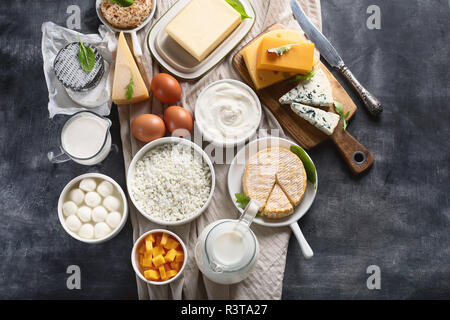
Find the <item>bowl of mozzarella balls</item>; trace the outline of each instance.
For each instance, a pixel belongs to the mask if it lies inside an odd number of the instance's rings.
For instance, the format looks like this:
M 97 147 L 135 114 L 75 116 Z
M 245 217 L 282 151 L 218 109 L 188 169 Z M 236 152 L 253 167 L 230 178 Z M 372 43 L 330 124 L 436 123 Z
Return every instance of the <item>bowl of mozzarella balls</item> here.
M 69 235 L 78 240 L 87 243 L 102 243 L 112 238 L 118 234 L 126 223 L 128 212 L 127 202 L 125 194 L 119 184 L 109 177 L 105 175 L 97 173 L 88 173 L 77 177 L 70 181 L 65 187 L 61 193 L 58 203 L 58 213 L 59 219 L 63 227 Z

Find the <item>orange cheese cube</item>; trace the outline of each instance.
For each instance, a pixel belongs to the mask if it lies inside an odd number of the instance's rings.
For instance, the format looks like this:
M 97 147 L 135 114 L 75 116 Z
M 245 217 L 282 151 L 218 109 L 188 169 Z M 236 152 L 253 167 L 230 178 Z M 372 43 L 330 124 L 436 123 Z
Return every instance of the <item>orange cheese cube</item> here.
M 153 257 L 155 257 L 159 255 L 165 255 L 165 251 L 163 247 L 161 246 L 157 246 L 155 247 L 154 247 L 152 251 L 153 255 Z
M 166 271 L 164 266 L 160 266 L 162 267 L 159 267 L 159 271 L 161 279 L 162 280 L 164 281 L 168 279 L 167 278 Z
M 143 255 L 144 259 L 152 259 L 153 257 L 152 252 L 147 252 Z
M 153 243 L 155 242 L 155 238 L 153 234 L 149 234 L 145 239 L 147 241 L 149 241 Z
M 170 265 L 171 268 L 177 271 L 179 271 L 181 267 L 181 266 L 180 262 L 171 262 Z
M 184 260 L 184 253 L 181 251 L 177 251 L 176 257 L 175 260 L 177 262 L 183 262 Z
M 141 246 L 140 246 L 138 251 L 140 254 L 144 254 L 145 252 L 145 246 L 143 245 Z
M 166 275 L 168 279 L 169 277 L 169 279 L 175 276 L 178 272 L 177 270 L 168 270 L 170 271 L 166 271 Z
M 170 249 L 172 250 L 169 250 L 165 256 L 165 260 L 169 262 L 173 262 L 175 258 L 177 255 L 177 251 L 174 249 Z
M 145 270 L 144 273 L 144 277 L 148 280 L 156 281 L 160 279 L 160 276 L 157 270 L 153 270 L 149 269 L 151 270 Z
M 159 246 L 162 238 L 163 237 L 159 235 L 157 236 L 156 237 L 156 246 Z
M 146 239 L 145 242 L 145 251 L 147 252 L 151 252 L 153 248 L 153 242 L 149 241 L 151 240 Z
M 314 61 L 314 44 L 310 42 L 296 41 L 298 42 L 292 42 L 292 40 L 269 36 L 265 36 L 261 42 L 258 52 L 257 65 L 257 69 L 264 70 L 270 70 L 303 74 L 313 71 Z M 269 52 L 268 50 L 277 48 L 289 45 L 292 47 L 281 55 L 273 52 Z
M 170 237 L 167 241 L 167 242 L 164 246 L 164 248 L 168 250 L 172 249 L 176 249 L 178 247 L 179 243 L 179 242 L 171 238 Z
M 160 245 L 164 246 L 165 245 L 166 245 L 169 238 L 169 235 L 167 233 L 163 233 L 161 238 Z
M 142 267 L 152 267 L 152 259 L 150 258 L 146 258 L 144 257 L 142 261 Z
M 163 265 L 165 262 L 165 260 L 163 256 L 161 255 L 160 255 L 156 256 L 156 257 L 152 259 L 152 261 L 155 266 L 155 267 L 159 267 Z

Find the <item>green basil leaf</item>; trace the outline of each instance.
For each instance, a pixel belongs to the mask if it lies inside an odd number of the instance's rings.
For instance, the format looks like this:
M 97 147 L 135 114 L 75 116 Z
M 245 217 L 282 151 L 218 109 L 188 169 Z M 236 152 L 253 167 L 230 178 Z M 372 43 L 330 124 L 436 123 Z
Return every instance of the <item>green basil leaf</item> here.
M 347 127 L 347 120 L 349 116 L 349 112 L 344 113 L 344 109 L 342 104 L 338 102 L 334 102 L 334 105 L 336 113 L 340 116 L 340 119 L 343 124 L 344 131 Z
M 314 165 L 306 153 L 303 149 L 295 145 L 291 145 L 290 150 L 292 152 L 298 156 L 303 163 L 304 165 L 307 176 L 308 181 L 309 181 L 313 183 L 315 190 L 317 187 L 317 179 L 316 170 Z
M 95 55 L 93 51 L 90 47 L 86 46 L 84 46 L 81 40 L 79 35 L 78 34 L 80 45 L 78 55 L 80 63 L 81 66 L 84 71 L 88 72 L 92 71 L 95 65 L 96 60 Z
M 297 82 L 309 80 L 313 78 L 315 74 L 315 70 L 309 72 L 304 75 L 296 75 L 291 81 L 291 83 L 295 83 Z
M 247 18 L 252 19 L 252 17 L 248 16 L 243 5 L 242 4 L 239 0 L 224 0 L 233 7 L 241 16 L 241 21 L 242 21 Z
M 136 3 L 135 2 L 134 0 L 111 0 L 111 2 L 112 2 L 119 5 L 123 7 L 128 7 Z
M 236 203 L 237 202 L 239 207 L 243 209 L 245 209 L 250 201 L 250 198 L 244 194 L 242 193 L 236 193 L 235 195 L 236 199 Z
M 133 76 L 131 76 L 130 80 L 126 87 L 126 98 L 130 101 L 133 95 L 134 91 L 133 87 L 135 84 L 133 80 Z

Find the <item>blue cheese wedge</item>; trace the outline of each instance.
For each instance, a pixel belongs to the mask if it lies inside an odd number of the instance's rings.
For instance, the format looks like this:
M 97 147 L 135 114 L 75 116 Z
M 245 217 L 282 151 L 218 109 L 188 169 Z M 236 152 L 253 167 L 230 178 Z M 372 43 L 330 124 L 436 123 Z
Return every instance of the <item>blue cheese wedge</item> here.
M 300 103 L 306 105 L 318 107 L 323 107 L 330 108 L 333 104 L 334 100 L 333 99 L 331 85 L 325 73 L 321 69 L 317 69 L 314 76 L 309 80 L 301 82 L 298 86 L 294 88 L 280 98 L 279 101 L 282 104 L 290 104 L 294 102 Z
M 291 103 L 291 108 L 295 113 L 315 127 L 323 132 L 328 135 L 332 135 L 335 129 L 338 124 L 340 119 L 339 115 L 316 108 L 297 103 L 293 102 L 295 103 Z

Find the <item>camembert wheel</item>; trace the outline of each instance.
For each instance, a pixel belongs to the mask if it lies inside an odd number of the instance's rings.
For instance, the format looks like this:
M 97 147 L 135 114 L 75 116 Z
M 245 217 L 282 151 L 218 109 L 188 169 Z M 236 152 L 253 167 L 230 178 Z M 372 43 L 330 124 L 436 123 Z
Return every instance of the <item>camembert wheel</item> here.
M 307 181 L 306 172 L 300 159 L 293 153 L 289 150 L 284 148 L 269 148 L 258 152 L 252 157 L 247 165 L 243 180 L 243 185 L 244 193 L 249 197 L 261 203 L 261 211 L 266 217 L 276 219 L 288 216 L 293 213 L 294 207 L 300 203 L 305 193 Z

